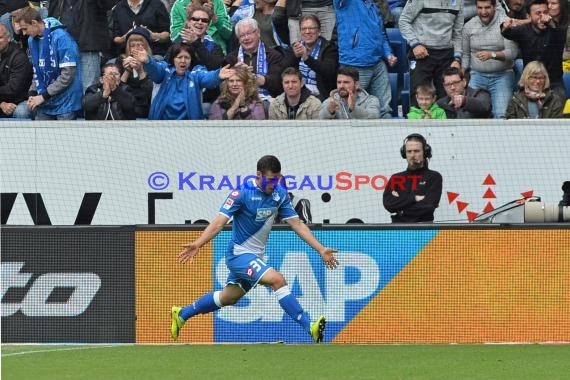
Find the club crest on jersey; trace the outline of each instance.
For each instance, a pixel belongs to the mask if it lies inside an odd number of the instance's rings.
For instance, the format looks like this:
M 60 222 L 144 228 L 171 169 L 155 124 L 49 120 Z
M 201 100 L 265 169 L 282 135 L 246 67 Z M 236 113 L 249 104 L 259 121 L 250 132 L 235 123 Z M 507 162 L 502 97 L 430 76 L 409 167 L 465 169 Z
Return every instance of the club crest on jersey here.
M 254 270 L 250 267 L 249 266 L 246 270 L 246 275 L 250 277 L 253 277 L 254 275 Z
M 273 195 L 273 200 L 277 202 L 280 200 L 280 196 L 277 192 L 273 192 L 272 197 Z
M 231 198 L 235 199 L 239 196 L 240 192 L 239 190 L 236 190 L 232 192 L 231 191 L 230 196 Z

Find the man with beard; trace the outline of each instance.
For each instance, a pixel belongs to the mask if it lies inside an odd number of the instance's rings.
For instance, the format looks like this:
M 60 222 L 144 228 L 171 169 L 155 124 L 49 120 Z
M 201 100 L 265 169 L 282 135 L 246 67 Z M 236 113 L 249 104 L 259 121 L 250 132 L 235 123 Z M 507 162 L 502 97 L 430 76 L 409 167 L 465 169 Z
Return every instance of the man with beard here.
M 340 67 L 337 76 L 337 89 L 332 91 L 329 98 L 322 103 L 319 117 L 322 119 L 376 119 L 380 118 L 380 104 L 378 98 L 369 94 L 364 90 L 360 88 L 359 73 L 357 69 L 352 67 Z
M 502 1 L 503 8 L 507 8 L 505 10 L 508 17 L 515 19 L 524 20 L 528 18 L 528 15 L 525 8 L 525 0 L 507 0 L 506 2 Z
M 437 101 L 438 105 L 445 110 L 448 119 L 460 119 L 489 118 L 491 115 L 491 101 L 489 93 L 486 90 L 480 89 L 475 90 L 466 86 L 466 81 L 462 71 L 453 67 L 449 67 L 443 73 L 443 84 L 447 95 Z
M 493 115 L 496 118 L 504 118 L 507 105 L 511 99 L 514 82 L 513 62 L 516 57 L 518 50 L 517 46 L 514 42 L 503 37 L 500 31 L 501 16 L 496 7 L 496 0 L 477 0 L 477 16 L 465 24 L 463 32 L 463 53 L 462 64 L 465 69 L 471 69 L 469 87 L 473 89 L 486 89 L 491 95 Z
M 383 193 L 383 204 L 386 210 L 390 212 L 393 223 L 405 223 L 432 222 L 434 218 L 434 211 L 439 205 L 442 192 L 442 178 L 441 174 L 428 168 L 429 160 L 432 156 L 431 147 L 421 134 L 411 134 L 405 138 L 400 151 L 402 158 L 406 159 L 408 166 L 405 171 L 392 175 Z
M 507 18 L 501 25 L 501 32 L 504 37 L 517 43 L 520 49 L 524 66 L 533 61 L 541 61 L 545 66 L 548 72 L 551 86 L 550 87 L 562 99 L 566 98 L 562 75 L 562 56 L 565 44 L 566 32 L 565 27 L 560 27 L 556 25 L 549 13 L 547 2 L 546 0 L 531 0 L 527 6 L 527 10 L 530 16 L 530 23 L 522 25 L 519 20 Z

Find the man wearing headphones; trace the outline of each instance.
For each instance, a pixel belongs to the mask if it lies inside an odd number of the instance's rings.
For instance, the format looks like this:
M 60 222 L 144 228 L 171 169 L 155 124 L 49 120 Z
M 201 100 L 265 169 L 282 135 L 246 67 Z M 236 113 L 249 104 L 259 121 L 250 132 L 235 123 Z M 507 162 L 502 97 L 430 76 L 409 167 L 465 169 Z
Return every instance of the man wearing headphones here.
M 411 134 L 405 138 L 400 151 L 402 158 L 406 159 L 408 166 L 406 170 L 392 175 L 384 191 L 383 198 L 383 205 L 392 215 L 392 223 L 405 223 L 432 222 L 434 218 L 434 211 L 438 207 L 442 192 L 442 178 L 441 174 L 428 168 L 428 163 L 432 155 L 431 147 L 421 134 Z

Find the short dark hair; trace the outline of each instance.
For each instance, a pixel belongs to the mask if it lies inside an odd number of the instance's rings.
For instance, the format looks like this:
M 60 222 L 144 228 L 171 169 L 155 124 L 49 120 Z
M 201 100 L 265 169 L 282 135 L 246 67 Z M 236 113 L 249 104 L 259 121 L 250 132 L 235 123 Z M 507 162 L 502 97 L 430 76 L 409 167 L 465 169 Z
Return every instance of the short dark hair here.
M 110 68 L 115 68 L 120 72 L 118 73 L 122 73 L 122 69 L 119 64 L 113 63 L 107 63 L 101 66 L 101 75 L 104 75 L 105 73 L 106 68 L 112 67 Z
M 300 17 L 299 22 L 299 27 L 304 21 L 309 20 L 311 20 L 315 22 L 320 30 L 321 26 L 321 23 L 319 19 L 316 15 L 312 14 L 308 14 Z
M 272 155 L 267 155 L 260 158 L 257 163 L 257 171 L 264 173 L 269 171 L 273 173 L 280 173 L 281 171 L 281 166 L 280 162 L 277 157 L 276 157 Z
M 297 68 L 293 67 L 288 67 L 282 72 L 281 77 L 282 80 L 286 75 L 294 75 L 298 77 L 301 81 L 303 80 L 302 76 L 300 72 Z
M 442 77 L 458 75 L 462 81 L 464 78 L 464 73 L 459 69 L 455 67 L 447 67 L 443 72 Z
M 360 80 L 359 79 L 359 73 L 357 69 L 352 67 L 342 66 L 338 69 L 337 75 L 343 75 L 351 77 L 355 82 Z
M 496 0 L 476 0 L 476 2 L 490 2 L 492 6 L 496 6 L 497 2 L 496 4 Z
M 170 65 L 174 65 L 174 59 L 181 51 L 185 51 L 189 53 L 191 60 L 191 65 L 195 63 L 196 59 L 195 58 L 195 50 L 192 45 L 177 43 L 170 46 L 167 51 L 165 55 L 165 61 Z
M 531 11 L 530 11 L 532 6 L 535 5 L 546 5 L 548 6 L 547 0 L 531 0 L 527 3 L 526 10 L 527 12 L 530 16 Z

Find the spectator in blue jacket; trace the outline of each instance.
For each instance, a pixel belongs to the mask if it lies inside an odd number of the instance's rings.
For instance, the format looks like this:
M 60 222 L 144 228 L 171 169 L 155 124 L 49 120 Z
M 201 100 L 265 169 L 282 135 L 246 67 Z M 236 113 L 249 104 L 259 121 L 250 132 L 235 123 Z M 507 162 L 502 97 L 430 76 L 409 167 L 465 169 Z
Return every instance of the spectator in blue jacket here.
M 72 36 L 65 30 L 63 25 L 56 19 L 49 17 L 42 21 L 39 10 L 29 7 L 17 13 L 15 20 L 23 33 L 29 37 L 28 41 L 34 72 L 34 79 L 30 88 L 28 103 L 30 110 L 36 114 L 35 120 L 72 120 L 77 118 L 77 112 L 81 110 L 83 93 L 82 88 L 79 48 Z
M 151 104 L 149 119 L 156 120 L 197 120 L 204 119 L 202 108 L 201 94 L 202 88 L 214 88 L 219 86 L 222 80 L 229 78 L 234 72 L 228 65 L 218 70 L 208 71 L 202 66 L 195 66 L 191 71 L 191 57 L 195 55 L 190 45 L 180 44 L 174 44 L 168 50 L 164 61 L 157 61 L 143 49 L 136 49 L 131 52 L 132 56 L 143 64 L 149 78 L 160 86 Z
M 380 102 L 380 118 L 391 118 L 391 93 L 387 68 L 385 61 L 390 65 L 394 65 L 397 60 L 391 49 L 384 25 L 384 21 L 375 3 L 371 0 L 334 0 L 333 4 L 336 12 L 339 47 L 339 65 L 356 68 L 359 72 L 360 82 L 360 88 L 377 97 Z

